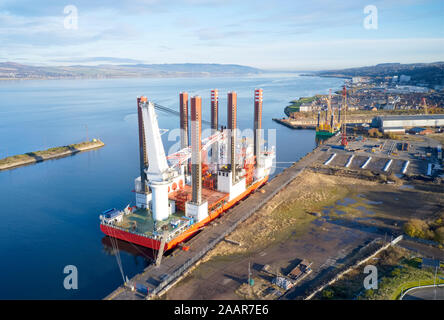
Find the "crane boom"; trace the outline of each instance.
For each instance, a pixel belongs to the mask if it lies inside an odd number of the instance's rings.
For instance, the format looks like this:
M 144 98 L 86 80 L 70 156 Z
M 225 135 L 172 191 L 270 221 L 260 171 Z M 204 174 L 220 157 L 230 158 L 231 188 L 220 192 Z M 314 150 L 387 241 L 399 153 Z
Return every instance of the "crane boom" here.
M 347 102 L 347 93 L 345 85 L 344 85 L 342 93 L 342 103 L 343 115 L 342 134 L 341 145 L 345 147 L 347 145 L 346 120 Z
M 428 114 L 428 109 L 426 101 L 426 98 L 424 97 L 422 98 L 423 106 L 425 114 Z
M 186 161 L 191 158 L 191 147 L 189 146 L 187 147 L 182 149 L 178 151 L 167 156 L 166 158 L 172 162 L 172 167 L 174 167 L 180 165 Z M 226 138 L 226 134 L 225 131 L 219 131 L 214 134 L 202 140 L 202 146 L 201 151 L 207 151 L 211 145 L 218 141 L 221 141 Z

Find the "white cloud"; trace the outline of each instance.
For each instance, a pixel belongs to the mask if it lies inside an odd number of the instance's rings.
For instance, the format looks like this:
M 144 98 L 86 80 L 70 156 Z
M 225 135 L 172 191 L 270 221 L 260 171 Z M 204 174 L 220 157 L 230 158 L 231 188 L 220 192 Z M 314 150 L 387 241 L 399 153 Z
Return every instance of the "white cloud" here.
M 63 29 L 63 3 L 51 1 L 41 1 L 38 5 L 31 1 L 9 0 L 0 4 L 0 57 L 8 60 L 25 59 L 36 62 L 69 61 L 86 61 L 92 57 L 111 57 L 141 61 L 148 63 L 182 62 L 236 63 L 268 68 L 282 68 L 305 69 L 370 64 L 387 61 L 412 62 L 422 60 L 443 60 L 443 31 L 435 26 L 418 23 L 408 32 L 410 21 L 405 18 L 417 19 L 421 22 L 429 22 L 429 16 L 414 16 L 404 9 L 421 1 L 379 0 L 373 1 L 384 15 L 380 20 L 380 30 L 371 34 L 362 29 L 363 8 L 368 1 L 245 1 L 241 2 L 216 0 L 124 0 L 92 1 L 78 0 L 79 26 L 77 30 Z M 417 37 L 420 31 L 428 38 Z M 399 9 L 403 9 L 404 14 L 398 17 Z

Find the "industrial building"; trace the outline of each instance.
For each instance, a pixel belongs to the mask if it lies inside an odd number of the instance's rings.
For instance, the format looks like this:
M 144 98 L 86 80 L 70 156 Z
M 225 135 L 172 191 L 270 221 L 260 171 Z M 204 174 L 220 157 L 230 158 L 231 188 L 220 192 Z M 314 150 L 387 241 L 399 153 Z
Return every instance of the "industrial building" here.
M 423 127 L 437 127 L 444 126 L 444 114 L 435 114 L 433 115 L 412 115 L 390 116 L 378 116 L 373 118 L 371 126 L 377 128 L 384 133 L 391 132 L 405 132 L 406 128 Z

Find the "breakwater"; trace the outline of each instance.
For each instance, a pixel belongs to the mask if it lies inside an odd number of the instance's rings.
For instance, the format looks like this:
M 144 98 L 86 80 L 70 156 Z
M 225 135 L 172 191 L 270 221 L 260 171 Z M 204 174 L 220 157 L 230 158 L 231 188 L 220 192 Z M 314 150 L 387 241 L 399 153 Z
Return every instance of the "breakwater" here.
M 69 156 L 81 152 L 99 148 L 103 147 L 105 144 L 101 140 L 97 139 L 93 139 L 93 140 L 65 146 L 55 147 L 40 151 L 30 152 L 24 154 L 16 155 L 0 159 L 0 171 L 14 168 L 51 159 L 59 158 Z

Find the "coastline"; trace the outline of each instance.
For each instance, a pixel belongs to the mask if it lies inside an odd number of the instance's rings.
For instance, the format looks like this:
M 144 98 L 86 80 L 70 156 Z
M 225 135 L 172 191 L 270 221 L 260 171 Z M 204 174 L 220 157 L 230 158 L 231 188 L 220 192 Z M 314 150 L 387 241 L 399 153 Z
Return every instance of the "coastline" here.
M 19 81 L 42 80 L 92 80 L 125 79 L 163 79 L 186 78 L 210 78 L 215 77 L 215 78 L 238 77 L 248 77 L 267 74 L 267 73 L 250 74 L 226 73 L 221 74 L 199 73 L 185 73 L 183 74 L 174 74 L 168 75 L 160 74 L 156 74 L 144 76 L 133 75 L 123 76 L 115 76 L 93 77 L 50 77 L 46 78 L 42 77 L 32 78 L 34 77 L 14 78 L 0 78 L 0 81 Z

